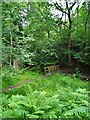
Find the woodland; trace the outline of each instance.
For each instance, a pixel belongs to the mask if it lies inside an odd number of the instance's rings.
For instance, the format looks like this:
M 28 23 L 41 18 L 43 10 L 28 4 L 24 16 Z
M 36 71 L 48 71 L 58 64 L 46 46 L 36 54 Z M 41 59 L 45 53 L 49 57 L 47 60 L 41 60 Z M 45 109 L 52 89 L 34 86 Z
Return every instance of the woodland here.
M 23 118 L 21 119 L 35 118 L 39 120 L 45 118 L 48 120 L 52 118 L 63 119 L 63 118 L 68 119 L 68 118 L 81 119 L 90 119 L 90 102 L 89 104 L 90 94 L 89 84 L 90 78 L 90 0 L 49 0 L 46 2 L 13 2 L 2 2 L 2 55 L 0 64 L 1 70 L 0 69 L 2 81 L 0 81 L 1 86 L 0 99 L 1 103 L 0 110 L 0 117 L 4 119 L 5 118 Z

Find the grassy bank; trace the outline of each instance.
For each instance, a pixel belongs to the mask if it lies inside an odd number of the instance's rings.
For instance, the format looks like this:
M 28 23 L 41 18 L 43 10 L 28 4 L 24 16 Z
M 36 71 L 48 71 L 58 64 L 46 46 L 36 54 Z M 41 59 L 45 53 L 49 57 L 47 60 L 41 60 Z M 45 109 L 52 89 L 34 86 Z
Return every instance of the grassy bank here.
M 41 75 L 35 72 L 33 72 L 28 70 L 24 71 L 25 70 L 21 70 L 17 69 L 19 70 L 12 68 L 8 68 L 6 67 L 2 69 L 2 88 L 6 88 L 10 86 L 14 86 L 25 81 L 29 80 L 33 81 L 33 80 L 38 79 L 42 76 Z

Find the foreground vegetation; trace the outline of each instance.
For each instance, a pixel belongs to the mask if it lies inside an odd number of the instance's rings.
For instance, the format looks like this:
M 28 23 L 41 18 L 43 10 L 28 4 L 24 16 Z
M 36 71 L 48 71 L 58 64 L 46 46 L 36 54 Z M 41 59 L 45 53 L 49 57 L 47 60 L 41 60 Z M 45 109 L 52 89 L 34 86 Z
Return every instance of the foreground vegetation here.
M 88 113 L 88 91 L 87 86 L 88 88 L 88 84 L 86 81 L 82 81 L 78 78 L 75 77 L 75 75 L 71 76 L 66 76 L 60 73 L 56 73 L 47 77 L 42 78 L 40 79 L 40 75 L 36 73 L 31 72 L 32 74 L 29 74 L 32 78 L 34 73 L 34 75 L 36 75 L 38 80 L 38 76 L 40 80 L 39 80 L 34 81 L 25 85 L 11 90 L 6 93 L 4 93 L 2 98 L 3 106 L 3 118 L 87 118 L 87 119 L 89 118 Z M 28 75 L 28 70 L 27 73 Z

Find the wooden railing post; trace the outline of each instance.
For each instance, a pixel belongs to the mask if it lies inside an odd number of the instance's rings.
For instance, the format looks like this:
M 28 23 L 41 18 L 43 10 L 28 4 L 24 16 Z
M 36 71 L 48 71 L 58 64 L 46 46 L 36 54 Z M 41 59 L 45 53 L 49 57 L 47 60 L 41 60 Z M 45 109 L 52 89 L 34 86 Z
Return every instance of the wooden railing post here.
M 48 74 L 53 73 L 58 70 L 59 70 L 59 65 L 54 65 L 50 66 L 44 67 L 44 71 L 46 75 L 48 72 Z

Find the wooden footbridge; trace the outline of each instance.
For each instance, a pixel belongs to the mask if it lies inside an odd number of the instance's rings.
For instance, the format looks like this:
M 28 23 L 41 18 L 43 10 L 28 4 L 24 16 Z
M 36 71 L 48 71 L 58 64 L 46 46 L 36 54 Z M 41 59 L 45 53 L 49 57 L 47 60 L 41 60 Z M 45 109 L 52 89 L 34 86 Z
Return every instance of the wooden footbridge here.
M 44 67 L 44 70 L 45 74 L 48 74 L 56 72 L 58 69 L 59 71 L 59 65 L 52 65 L 50 66 Z

